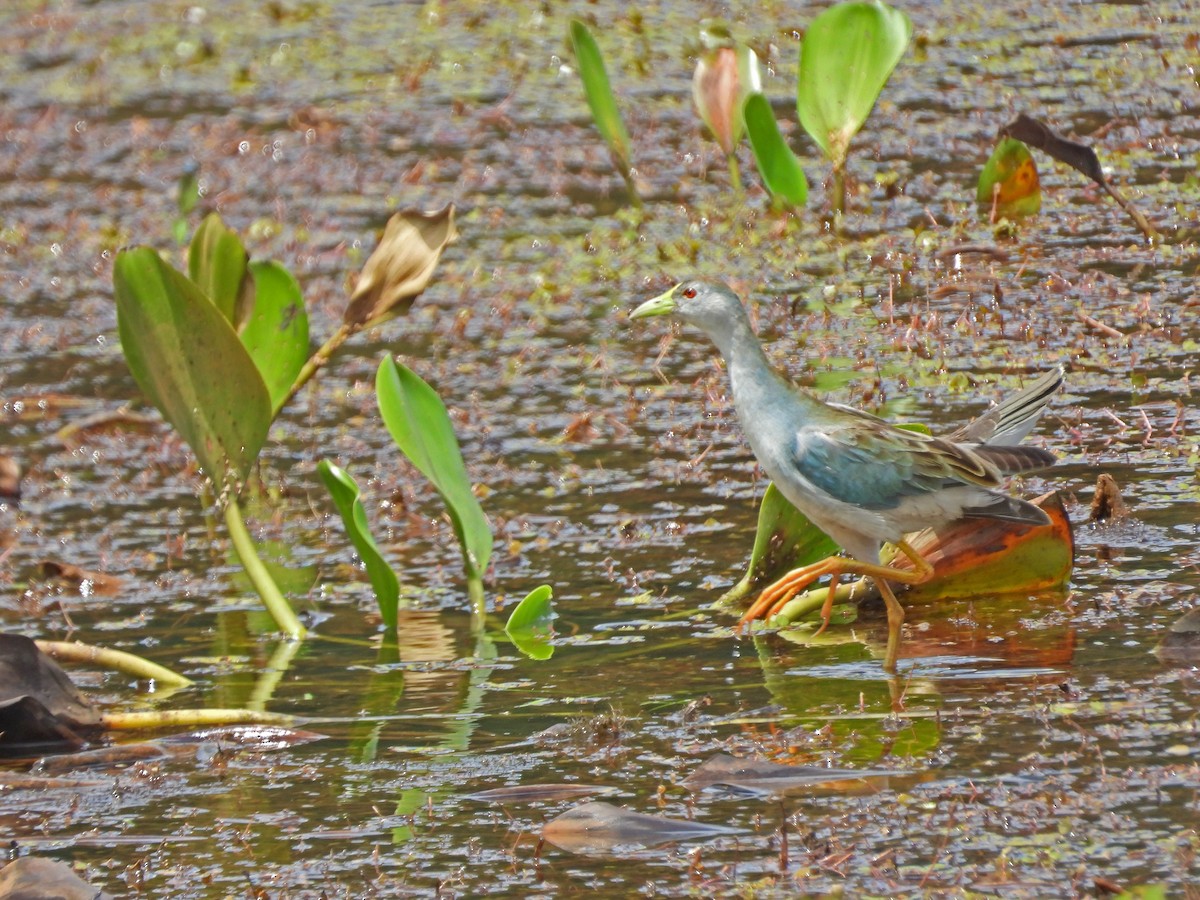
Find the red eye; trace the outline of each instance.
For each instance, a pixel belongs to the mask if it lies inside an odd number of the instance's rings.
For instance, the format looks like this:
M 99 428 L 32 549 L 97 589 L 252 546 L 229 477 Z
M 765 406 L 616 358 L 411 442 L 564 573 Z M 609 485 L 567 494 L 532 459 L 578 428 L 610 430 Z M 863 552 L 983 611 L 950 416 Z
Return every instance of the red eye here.
M 694 288 L 686 288 L 682 293 L 683 297 L 687 299 L 692 299 L 696 297 L 697 293 Z

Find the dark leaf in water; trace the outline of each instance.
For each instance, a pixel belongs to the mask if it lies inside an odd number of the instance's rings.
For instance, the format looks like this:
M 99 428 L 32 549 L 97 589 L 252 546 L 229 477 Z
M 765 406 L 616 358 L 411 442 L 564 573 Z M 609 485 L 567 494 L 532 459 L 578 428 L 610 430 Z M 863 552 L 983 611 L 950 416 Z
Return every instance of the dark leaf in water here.
M 708 759 L 681 783 L 690 790 L 696 791 L 715 786 L 726 786 L 748 792 L 766 794 L 787 792 L 795 789 L 838 782 L 859 782 L 863 779 L 886 777 L 899 773 L 886 770 L 856 770 L 782 764 L 759 760 L 741 759 L 722 753 Z
M 45 752 L 47 744 L 78 748 L 85 744 L 79 732 L 94 729 L 99 721 L 98 713 L 57 664 L 38 649 L 32 640 L 24 636 L 0 634 L 0 753 L 7 755 L 25 755 L 33 747 L 39 748 L 33 752 Z
M 94 788 L 112 789 L 112 780 L 101 778 L 67 778 L 40 776 L 22 773 L 0 772 L 0 787 L 6 794 L 18 790 L 46 791 L 53 790 L 78 790 Z
M 572 808 L 549 822 L 543 828 L 544 838 L 562 849 L 578 853 L 603 852 L 618 848 L 627 849 L 653 846 L 667 842 L 704 840 L 721 835 L 740 833 L 741 829 L 639 813 L 604 802 L 590 802 Z
M 1114 478 L 1106 473 L 1101 473 L 1098 477 L 1089 513 L 1089 521 L 1093 523 L 1119 519 L 1128 515 L 1128 509 L 1121 495 L 1118 485 Z
M 62 754 L 40 758 L 31 769 L 35 774 L 52 775 L 84 769 L 98 769 L 125 768 L 136 763 L 162 760 L 170 758 L 172 754 L 152 741 L 139 743 L 121 744 L 73 753 Z
M 79 877 L 68 863 L 31 856 L 16 859 L 0 870 L 0 900 L 112 900 L 111 895 L 103 892 Z
M 1200 607 L 1191 610 L 1169 626 L 1167 633 L 1154 651 L 1163 662 L 1173 665 L 1194 665 L 1200 661 Z
M 498 804 L 514 804 L 540 802 L 549 802 L 563 800 L 600 793 L 604 794 L 615 792 L 617 788 L 597 785 L 559 784 L 528 784 L 487 790 L 466 795 L 468 798 Z
M 72 564 L 62 563 L 52 560 L 42 560 L 41 565 L 42 573 L 44 577 L 62 581 L 85 596 L 95 594 L 109 596 L 119 593 L 123 588 L 123 583 L 119 577 L 88 570 Z
M 1015 139 L 1041 150 L 1053 158 L 1070 166 L 1102 186 L 1106 181 L 1098 158 L 1092 147 L 1062 138 L 1045 124 L 1021 112 L 1021 114 L 1001 130 L 1001 135 Z

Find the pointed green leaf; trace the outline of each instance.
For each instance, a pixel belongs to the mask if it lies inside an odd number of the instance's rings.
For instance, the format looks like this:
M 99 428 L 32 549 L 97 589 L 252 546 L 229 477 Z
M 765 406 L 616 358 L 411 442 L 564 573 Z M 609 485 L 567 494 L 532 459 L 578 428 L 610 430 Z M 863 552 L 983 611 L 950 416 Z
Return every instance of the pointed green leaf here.
M 377 401 L 384 422 L 395 442 L 416 468 L 432 482 L 443 498 L 463 552 L 468 579 L 480 584 L 489 562 L 493 540 L 489 524 L 472 490 L 458 443 L 445 407 L 435 391 L 412 371 L 385 356 L 379 367 L 376 380 Z
M 505 627 L 505 632 L 519 650 L 531 658 L 539 660 L 548 659 L 553 655 L 554 648 L 551 642 L 553 635 L 552 621 L 555 617 L 551 600 L 553 591 L 549 585 L 541 585 L 529 593 L 512 612 Z
M 864 123 L 888 79 L 910 41 L 913 25 L 906 14 L 881 2 L 847 2 L 828 8 L 813 20 L 802 39 L 797 94 L 797 106 L 801 124 L 838 170 L 843 166 L 851 140 Z
M 761 94 L 752 94 L 746 98 L 743 115 L 753 154 L 763 182 L 773 197 L 795 207 L 802 207 L 807 200 L 808 184 L 799 161 L 783 139 L 767 99 Z
M 366 569 L 377 600 L 381 616 L 389 634 L 395 634 L 398 619 L 399 581 L 394 571 L 384 558 L 373 538 L 356 482 L 348 473 L 328 460 L 321 460 L 317 465 L 318 473 L 335 503 L 347 533 Z
M 120 252 L 113 267 L 120 339 L 128 365 L 140 388 L 189 444 L 203 468 L 220 490 L 245 480 L 266 438 L 271 418 L 271 407 L 267 388 L 231 325 L 185 276 L 163 261 L 153 249 L 142 247 Z
M 216 213 L 210 213 L 194 234 L 189 248 L 188 265 L 189 275 L 203 296 L 207 296 L 227 320 L 238 328 L 248 313 L 250 282 L 248 270 L 248 255 L 236 231 L 227 228 Z
M 719 599 L 721 603 L 732 603 L 742 600 L 772 583 L 792 569 L 816 562 L 838 552 L 838 545 L 813 524 L 783 496 L 773 484 L 769 484 L 761 502 L 755 539 L 747 572 L 740 582 Z
M 977 202 L 998 217 L 1016 217 L 1036 214 L 1040 210 L 1041 200 L 1040 183 L 1036 164 L 1028 147 L 1021 141 L 1011 138 L 1004 138 L 999 143 L 985 164 L 981 173 L 977 189 Z
M 300 287 L 289 271 L 275 261 L 257 261 L 250 263 L 253 287 L 253 310 L 241 327 L 240 338 L 256 365 L 269 391 L 272 408 L 286 396 L 309 355 L 308 321 Z
M 570 37 L 589 107 L 596 125 L 607 144 L 615 164 L 622 175 L 628 179 L 631 171 L 631 143 L 615 99 L 600 49 L 587 26 L 579 20 L 572 20 L 570 24 Z

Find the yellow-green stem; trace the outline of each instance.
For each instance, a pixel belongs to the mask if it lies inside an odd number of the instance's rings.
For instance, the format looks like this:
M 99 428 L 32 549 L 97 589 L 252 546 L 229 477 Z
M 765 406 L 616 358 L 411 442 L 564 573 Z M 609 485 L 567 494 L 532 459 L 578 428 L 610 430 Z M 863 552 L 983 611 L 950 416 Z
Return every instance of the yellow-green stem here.
M 142 712 L 108 713 L 101 716 L 100 724 L 104 729 L 119 730 L 128 730 L 246 724 L 295 726 L 300 720 L 295 716 L 242 709 L 212 709 L 165 710 Z
M 742 191 L 742 185 L 738 161 L 735 153 L 730 153 L 727 157 L 731 184 L 735 191 L 740 194 Z
M 191 680 L 151 661 L 127 652 L 75 642 L 37 640 L 36 644 L 43 653 L 59 661 L 98 665 L 121 672 L 142 680 L 153 681 L 169 686 L 186 686 L 192 684 Z
M 832 177 L 832 199 L 834 219 L 840 231 L 841 221 L 845 211 L 846 199 L 846 186 L 844 164 L 844 160 L 834 162 Z
M 246 526 L 236 499 L 231 497 L 224 510 L 226 524 L 236 552 L 246 573 L 281 631 L 294 640 L 304 639 L 307 631 L 300 622 L 290 604 L 282 594 L 260 558 Z
M 468 573 L 468 594 L 471 604 L 473 621 L 481 623 L 486 619 L 486 599 L 481 577 Z
M 278 416 L 282 409 L 309 380 L 323 367 L 346 340 L 359 330 L 360 326 L 352 325 L 343 323 L 334 333 L 308 360 L 301 369 L 289 390 L 277 403 L 272 411 L 272 421 Z

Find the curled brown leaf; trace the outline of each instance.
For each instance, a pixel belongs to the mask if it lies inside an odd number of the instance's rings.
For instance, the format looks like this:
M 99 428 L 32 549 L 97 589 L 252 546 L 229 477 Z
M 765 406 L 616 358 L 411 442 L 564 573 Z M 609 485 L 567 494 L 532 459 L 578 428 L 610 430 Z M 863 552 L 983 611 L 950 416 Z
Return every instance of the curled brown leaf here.
M 454 208 L 452 204 L 436 212 L 401 211 L 392 216 L 377 247 L 364 266 L 343 317 L 344 324 L 354 327 L 367 327 L 407 311 L 412 302 L 426 287 L 444 248 L 458 237 L 454 222 Z

